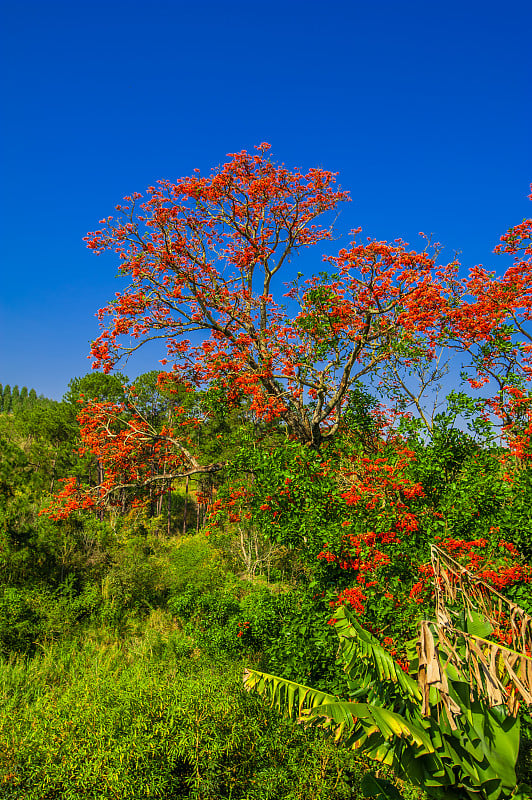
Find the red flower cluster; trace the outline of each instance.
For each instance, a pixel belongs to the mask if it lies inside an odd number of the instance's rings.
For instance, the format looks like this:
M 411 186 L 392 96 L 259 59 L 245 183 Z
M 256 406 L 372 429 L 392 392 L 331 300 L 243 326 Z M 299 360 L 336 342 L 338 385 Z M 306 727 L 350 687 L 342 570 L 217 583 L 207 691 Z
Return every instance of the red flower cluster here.
M 516 547 L 511 543 L 501 540 L 495 552 L 487 539 L 481 538 L 474 540 L 467 540 L 452 538 L 441 540 L 437 537 L 439 546 L 460 563 L 471 573 L 500 591 L 519 583 L 527 583 L 532 581 L 532 567 L 521 563 L 519 553 Z M 424 564 L 419 569 L 422 578 L 415 583 L 410 592 L 409 597 L 419 604 L 424 603 L 427 592 L 431 590 L 434 571 L 431 564 Z M 498 533 L 498 528 L 492 527 L 490 533 Z
M 237 637 L 242 637 L 246 631 L 247 630 L 248 630 L 250 626 L 250 622 L 239 622 L 238 624 L 238 628 L 240 629 L 237 634 Z
M 354 608 L 359 614 L 363 614 L 365 610 L 364 602 L 367 598 L 360 588 L 356 587 L 348 588 L 339 593 L 336 600 L 330 602 L 330 606 L 333 608 L 346 604 Z
M 148 503 L 165 491 L 172 477 L 191 465 L 187 448 L 191 446 L 190 432 L 200 423 L 195 418 L 186 416 L 183 407 L 175 408 L 173 423 L 164 425 L 159 430 L 138 412 L 133 390 L 127 403 L 100 402 L 95 400 L 87 402 L 78 414 L 82 444 L 79 450 L 81 456 L 90 455 L 95 463 L 93 485 L 83 485 L 75 478 L 64 479 L 62 490 L 55 496 L 51 505 L 42 512 L 56 519 L 64 519 L 77 510 L 123 506 L 126 499 L 131 507 Z M 180 447 L 176 447 L 176 442 L 180 442 Z
M 390 599 L 394 599 L 387 590 L 386 567 L 390 565 L 392 556 L 387 550 L 387 546 L 400 544 L 402 539 L 418 529 L 418 520 L 412 505 L 416 500 L 424 497 L 423 487 L 408 477 L 407 470 L 415 455 L 398 439 L 390 438 L 386 444 L 381 442 L 375 456 L 351 456 L 349 463 L 342 463 L 338 478 L 344 490 L 341 494 L 348 508 L 361 509 L 369 524 L 374 524 L 376 529 L 360 533 L 344 532 L 340 547 L 332 551 L 328 544 L 319 554 L 317 558 L 351 573 L 351 580 L 359 586 L 341 591 L 335 604 L 344 600 L 362 614 L 365 609 L 363 600 L 367 599 L 361 588 L 381 587 L 382 595 Z M 340 524 L 346 529 L 353 525 L 353 520 L 345 520 Z

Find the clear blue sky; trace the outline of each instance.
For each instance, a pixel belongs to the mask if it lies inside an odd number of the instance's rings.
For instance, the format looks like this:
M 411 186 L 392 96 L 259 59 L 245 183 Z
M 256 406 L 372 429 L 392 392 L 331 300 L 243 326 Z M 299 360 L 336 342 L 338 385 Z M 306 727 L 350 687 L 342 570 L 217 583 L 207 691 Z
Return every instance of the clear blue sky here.
M 82 237 L 128 193 L 141 190 L 158 179 L 189 175 L 196 166 L 205 172 L 225 159 L 225 154 L 270 141 L 276 160 L 302 168 L 319 166 L 339 172 L 339 182 L 354 198 L 337 221 L 339 232 L 362 225 L 366 234 L 382 239 L 403 238 L 415 245 L 417 231 L 433 232 L 450 260 L 457 249 L 467 267 L 479 263 L 499 271 L 504 264 L 490 253 L 502 232 L 532 213 L 527 196 L 532 175 L 532 3 L 520 2 L 323 0 L 257 2 L 72 0 L 13 0 L 1 3 L 1 280 L 0 383 L 30 387 L 60 400 L 70 378 L 90 370 L 89 341 L 98 334 L 95 312 L 119 289 L 113 258 L 95 256 L 85 249 Z M 158 366 L 153 353 L 145 353 L 123 369 L 130 377 Z M 320 271 L 319 251 L 304 264 L 305 271 Z

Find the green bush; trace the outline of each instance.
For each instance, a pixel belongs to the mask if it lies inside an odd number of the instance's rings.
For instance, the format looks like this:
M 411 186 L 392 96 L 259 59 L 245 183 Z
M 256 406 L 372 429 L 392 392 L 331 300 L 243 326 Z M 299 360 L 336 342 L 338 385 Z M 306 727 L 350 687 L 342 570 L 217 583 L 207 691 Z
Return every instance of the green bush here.
M 206 590 L 221 586 L 226 582 L 227 577 L 220 553 L 211 544 L 205 534 L 201 533 L 183 538 L 168 554 L 167 569 L 167 575 L 170 595 L 177 595 L 182 592 L 194 590 L 199 594 Z
M 292 608 L 286 611 L 278 634 L 272 637 L 265 652 L 264 660 L 268 670 L 285 678 L 332 691 L 337 692 L 346 680 L 336 663 L 338 644 L 334 631 L 327 623 L 331 617 L 331 611 L 321 599 L 302 594 L 286 597 Z
M 113 563 L 103 581 L 102 590 L 104 599 L 124 608 L 133 608 L 146 607 L 161 602 L 166 588 L 166 581 L 163 570 L 159 566 L 156 553 L 151 542 L 143 537 L 138 536 L 128 540 L 119 547 L 115 547 L 112 556 Z
M 13 652 L 28 653 L 34 649 L 35 642 L 40 632 L 40 619 L 31 602 L 32 594 L 25 589 L 3 586 L 0 590 L 0 652 L 4 655 Z
M 38 643 L 72 635 L 81 624 L 97 617 L 101 604 L 101 593 L 98 586 L 88 584 L 79 592 L 75 592 L 73 579 L 69 578 L 54 591 L 45 586 L 0 587 L 0 653 L 6 655 L 12 652 L 30 655 L 34 652 Z

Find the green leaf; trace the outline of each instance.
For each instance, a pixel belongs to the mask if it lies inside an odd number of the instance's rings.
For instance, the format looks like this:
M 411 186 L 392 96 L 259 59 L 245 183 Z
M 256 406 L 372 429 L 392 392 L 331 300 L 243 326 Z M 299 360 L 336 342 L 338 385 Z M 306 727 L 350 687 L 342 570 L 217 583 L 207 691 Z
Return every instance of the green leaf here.
M 464 625 L 464 630 L 468 633 L 476 637 L 485 638 L 493 632 L 493 627 L 485 618 L 482 614 L 471 609 L 465 614 Z
M 366 773 L 363 777 L 361 783 L 361 789 L 364 797 L 377 798 L 377 800 L 404 800 L 403 797 L 392 783 L 382 778 L 378 778 L 372 773 Z
M 272 706 L 276 707 L 279 711 L 293 718 L 300 718 L 304 711 L 309 711 L 325 703 L 334 703 L 337 699 L 334 695 L 328 694 L 294 682 L 265 673 L 260 672 L 246 668 L 243 679 L 245 688 L 249 691 L 253 690 L 264 696 L 269 697 Z
M 244 674 L 244 684 L 246 689 L 255 691 L 271 700 L 271 705 L 291 717 L 295 717 L 306 725 L 313 726 L 317 725 L 334 732 L 336 740 L 345 739 L 347 746 L 364 749 L 375 746 L 378 742 L 388 741 L 395 745 L 403 741 L 413 748 L 417 755 L 435 753 L 434 747 L 426 731 L 398 714 L 385 708 L 365 703 L 357 703 L 341 700 L 334 696 L 269 674 L 247 669 Z M 371 738 L 377 733 L 377 741 Z
M 340 638 L 342 655 L 348 675 L 361 658 L 373 665 L 377 674 L 373 676 L 376 681 L 390 681 L 399 685 L 412 700 L 421 701 L 421 694 L 416 680 L 402 670 L 386 649 L 382 647 L 376 638 L 358 624 L 346 608 L 342 606 L 335 611 L 335 628 Z

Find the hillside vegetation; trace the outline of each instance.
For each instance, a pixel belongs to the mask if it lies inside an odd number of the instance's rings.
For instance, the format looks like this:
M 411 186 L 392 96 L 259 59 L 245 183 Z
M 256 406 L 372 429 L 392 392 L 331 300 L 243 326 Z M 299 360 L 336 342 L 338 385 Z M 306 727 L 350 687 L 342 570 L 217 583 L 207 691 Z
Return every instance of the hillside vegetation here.
M 90 451 L 79 454 L 79 395 L 117 398 L 127 379 L 94 374 L 74 380 L 63 403 L 34 398 L 0 415 L 2 501 L 0 538 L 1 770 L 1 798 L 345 798 L 359 796 L 361 777 L 373 767 L 367 759 L 335 744 L 324 733 L 295 726 L 242 686 L 243 667 L 252 667 L 342 695 L 346 680 L 337 658 L 337 637 L 328 622 L 341 601 L 346 602 L 400 663 L 406 658 L 405 644 L 415 633 L 417 622 L 432 611 L 430 582 L 426 580 L 431 542 L 435 541 L 530 613 L 532 606 L 530 583 L 531 469 L 479 433 L 458 430 L 452 408 L 441 414 L 431 437 L 421 436 L 414 425 L 398 438 L 385 429 L 372 397 L 360 388 L 340 436 L 321 452 L 310 453 L 288 437 L 281 424 L 258 424 L 244 403 L 229 412 L 221 402 L 197 430 L 199 452 L 206 463 L 231 461 L 224 471 L 180 481 L 137 507 L 132 496 L 104 512 L 78 511 L 57 520 L 42 512 L 63 480 L 75 475 L 97 482 L 99 467 Z M 152 374 L 136 380 L 137 400 L 162 426 L 174 401 L 158 391 Z M 524 717 L 519 776 L 530 781 L 529 726 Z M 198 417 L 213 398 L 199 394 L 189 400 L 190 413 Z M 418 797 L 417 790 L 401 784 L 406 797 Z

